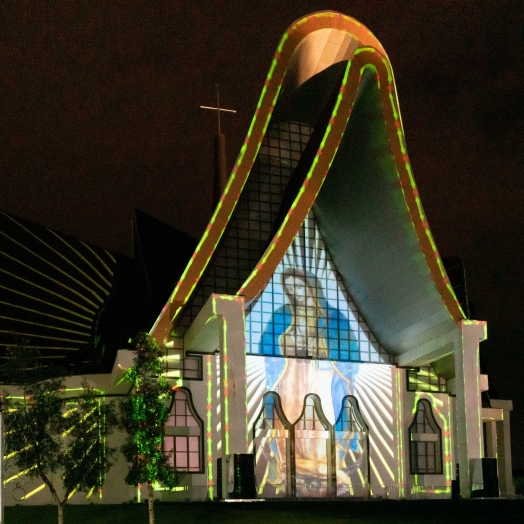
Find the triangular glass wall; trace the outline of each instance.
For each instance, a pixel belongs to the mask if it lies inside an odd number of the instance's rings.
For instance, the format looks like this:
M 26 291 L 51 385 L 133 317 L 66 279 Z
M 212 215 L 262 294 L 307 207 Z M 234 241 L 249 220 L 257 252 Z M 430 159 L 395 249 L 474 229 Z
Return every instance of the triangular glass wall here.
M 312 211 L 310 211 L 302 226 L 264 290 L 248 306 L 246 313 L 247 354 L 295 357 L 349 361 L 390 363 L 390 357 L 373 335 L 354 305 L 326 249 Z

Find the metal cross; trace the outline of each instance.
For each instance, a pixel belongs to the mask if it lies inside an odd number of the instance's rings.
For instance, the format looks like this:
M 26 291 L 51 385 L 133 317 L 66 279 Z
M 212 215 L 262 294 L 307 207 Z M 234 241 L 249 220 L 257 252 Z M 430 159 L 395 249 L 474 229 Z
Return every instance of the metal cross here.
M 225 112 L 236 113 L 236 110 L 225 109 L 220 107 L 219 95 L 218 84 L 216 84 L 217 102 L 217 107 L 204 106 L 200 106 L 200 108 L 204 109 L 215 110 L 217 111 L 218 123 L 218 133 L 220 136 L 221 132 L 220 113 L 221 111 Z

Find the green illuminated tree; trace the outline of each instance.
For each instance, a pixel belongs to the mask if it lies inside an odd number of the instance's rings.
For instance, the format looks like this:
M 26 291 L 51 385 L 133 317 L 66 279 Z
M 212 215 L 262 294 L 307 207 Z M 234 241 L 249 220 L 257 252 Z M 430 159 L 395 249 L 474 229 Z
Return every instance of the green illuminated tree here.
M 126 371 L 125 377 L 133 386 L 131 394 L 121 405 L 122 423 L 128 435 L 121 449 L 130 466 L 125 482 L 134 486 L 147 483 L 148 491 L 149 523 L 154 524 L 153 483 L 160 482 L 169 488 L 176 486 L 182 477 L 170 464 L 162 449 L 163 429 L 170 412 L 163 401 L 171 395 L 171 389 L 165 378 L 161 376 L 162 366 L 161 360 L 162 348 L 146 333 L 140 333 L 135 340 L 136 355 L 133 366 Z
M 102 488 L 106 473 L 111 465 L 110 458 L 114 450 L 105 446 L 105 438 L 117 424 L 116 414 L 113 405 L 104 403 L 97 393 L 84 383 L 80 396 L 66 399 L 65 377 L 42 379 L 42 373 L 57 374 L 36 364 L 38 356 L 23 345 L 11 350 L 12 357 L 0 372 L 4 376 L 14 377 L 12 382 L 18 382 L 20 395 L 5 394 L 2 398 L 1 407 L 3 412 L 6 435 L 6 456 L 23 475 L 41 479 L 49 489 L 58 508 L 58 524 L 64 524 L 64 508 L 74 491 L 91 491 Z

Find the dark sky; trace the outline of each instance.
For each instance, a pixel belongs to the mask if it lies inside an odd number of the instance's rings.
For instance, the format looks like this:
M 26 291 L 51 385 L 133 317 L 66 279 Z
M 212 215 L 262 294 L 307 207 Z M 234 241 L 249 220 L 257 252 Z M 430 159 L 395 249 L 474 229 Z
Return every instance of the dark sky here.
M 44 2 L 2 0 L 0 8 L 0 209 L 125 254 L 131 253 L 131 216 L 136 207 L 183 231 L 199 237 L 211 213 L 212 147 L 216 117 L 198 107 L 215 103 L 214 84 L 220 83 L 222 105 L 239 111 L 222 119 L 227 136 L 229 163 L 231 167 L 248 129 L 279 37 L 294 20 L 315 10 L 332 9 L 348 14 L 368 26 L 383 44 L 393 65 L 410 157 L 429 223 L 442 256 L 460 255 L 466 267 L 470 298 L 476 303 L 478 319 L 488 321 L 489 340 L 483 343 L 491 377 L 500 397 L 513 399 L 514 464 L 524 468 L 524 394 L 522 390 L 524 367 L 524 246 L 524 1 L 490 1 L 430 0 L 276 1 L 270 0 L 176 1 L 57 0 Z

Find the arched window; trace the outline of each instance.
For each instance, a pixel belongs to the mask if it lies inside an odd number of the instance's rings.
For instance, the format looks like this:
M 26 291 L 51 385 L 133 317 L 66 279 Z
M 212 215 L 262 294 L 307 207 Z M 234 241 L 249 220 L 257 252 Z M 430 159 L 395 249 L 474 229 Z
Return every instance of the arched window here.
M 305 398 L 302 414 L 294 424 L 294 448 L 296 493 L 296 497 L 314 496 L 323 497 L 331 494 L 334 480 L 332 458 L 332 427 L 323 412 L 320 397 L 315 394 L 308 394 Z
M 283 415 L 280 403 L 280 398 L 278 394 L 273 392 L 265 393 L 262 409 L 255 423 L 255 432 L 258 430 L 268 429 L 281 430 L 287 429 L 289 424 Z
M 335 431 L 339 432 L 367 432 L 367 426 L 364 421 L 360 412 L 356 398 L 352 396 L 346 396 L 343 400 L 341 409 L 335 427 Z
M 256 463 L 256 477 L 258 484 L 258 494 L 262 496 L 276 496 L 284 497 L 290 493 L 290 424 L 282 410 L 280 396 L 274 392 L 269 392 L 264 395 L 262 407 L 254 425 L 254 440 Z
M 417 409 L 412 423 L 409 428 L 410 448 L 410 466 L 411 474 L 443 474 L 442 461 L 442 441 L 441 430 L 436 421 L 433 414 L 430 402 L 425 399 L 420 399 L 417 404 Z
M 180 471 L 185 471 L 191 473 L 199 473 L 203 472 L 203 423 L 196 411 L 193 405 L 190 392 L 184 388 L 180 388 L 173 394 L 169 417 L 165 424 L 164 433 L 164 451 L 168 457 L 169 464 Z
M 343 398 L 340 412 L 335 425 L 335 458 L 337 489 L 337 496 L 348 496 L 360 494 L 367 486 L 369 482 L 369 473 L 368 460 L 369 456 L 368 433 L 368 428 L 360 412 L 357 399 L 351 395 Z

